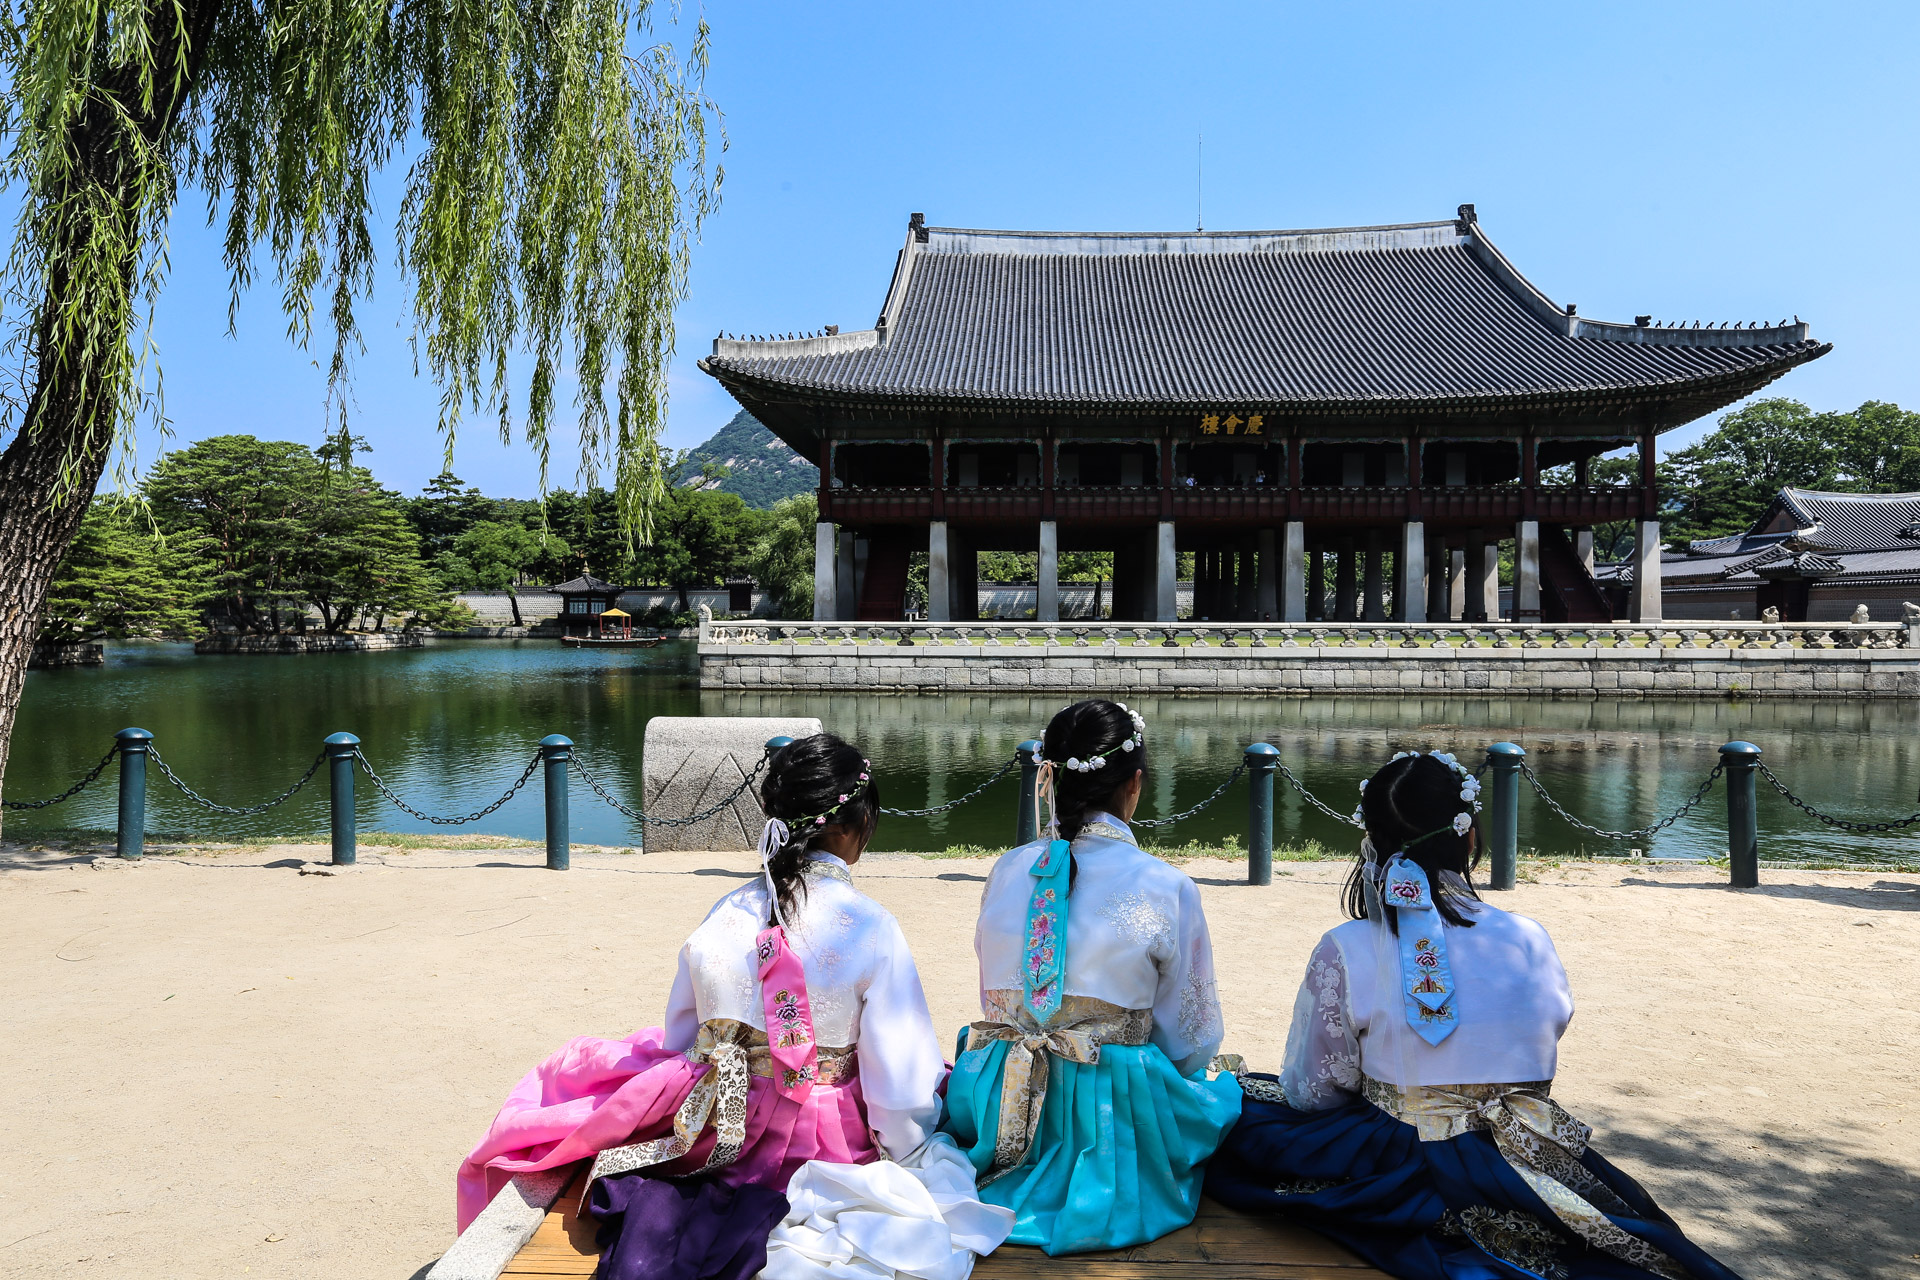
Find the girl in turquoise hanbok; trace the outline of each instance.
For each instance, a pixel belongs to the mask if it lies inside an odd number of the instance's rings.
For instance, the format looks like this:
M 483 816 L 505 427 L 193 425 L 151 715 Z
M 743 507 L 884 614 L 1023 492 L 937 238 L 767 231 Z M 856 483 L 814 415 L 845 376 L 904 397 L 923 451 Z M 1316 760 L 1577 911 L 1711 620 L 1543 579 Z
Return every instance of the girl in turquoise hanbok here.
M 1240 1088 L 1230 1075 L 1210 1080 L 1206 1072 L 1223 1036 L 1208 930 L 1196 887 L 1186 874 L 1140 850 L 1129 827 L 1148 761 L 1143 721 L 1122 704 L 1090 699 L 1056 714 L 1045 733 L 1041 782 L 1054 810 L 1046 838 L 1001 856 L 988 880 L 976 933 L 983 1017 L 965 1032 L 949 1084 L 943 1129 L 965 1148 L 980 1174 L 980 1198 L 1015 1213 L 1011 1241 L 1058 1254 L 1131 1246 L 1153 1240 L 1190 1222 L 1197 1211 L 1205 1162 L 1240 1113 Z

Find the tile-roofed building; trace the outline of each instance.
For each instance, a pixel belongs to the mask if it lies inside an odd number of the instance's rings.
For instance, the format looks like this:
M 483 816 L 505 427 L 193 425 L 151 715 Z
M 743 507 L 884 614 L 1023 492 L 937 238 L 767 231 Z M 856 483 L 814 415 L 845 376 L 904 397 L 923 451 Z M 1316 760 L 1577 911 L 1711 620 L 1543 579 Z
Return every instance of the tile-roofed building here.
M 1464 204 L 1452 220 L 1308 231 L 1131 234 L 931 228 L 914 214 L 876 325 L 859 331 L 716 340 L 701 367 L 822 473 L 817 616 L 898 617 L 910 552 L 929 550 L 932 617 L 968 608 L 974 550 L 1041 550 L 1041 617 L 1051 617 L 1047 571 L 1061 547 L 1115 552 L 1115 617 L 1164 618 L 1172 611 L 1171 556 L 1198 553 L 1196 612 L 1216 618 L 1488 616 L 1499 541 L 1510 538 L 1525 552 L 1516 608 L 1521 617 L 1590 615 L 1601 599 L 1580 559 L 1578 531 L 1602 520 L 1656 517 L 1651 464 L 1653 437 L 1749 395 L 1827 349 L 1802 322 L 1712 327 L 1594 321 L 1551 299 L 1518 272 Z M 1641 485 L 1614 489 L 1586 485 L 1589 459 L 1631 445 L 1646 455 Z M 1572 467 L 1572 485 L 1542 484 L 1542 468 Z M 1381 576 L 1386 552 L 1397 560 L 1391 606 Z
M 1783 489 L 1747 533 L 1691 542 L 1685 550 L 1663 555 L 1665 615 L 1675 619 L 1756 619 L 1770 606 L 1786 621 L 1836 621 L 1846 619 L 1863 603 L 1876 619 L 1898 618 L 1904 601 L 1920 595 L 1920 493 L 1882 494 L 1832 493 L 1788 487 Z

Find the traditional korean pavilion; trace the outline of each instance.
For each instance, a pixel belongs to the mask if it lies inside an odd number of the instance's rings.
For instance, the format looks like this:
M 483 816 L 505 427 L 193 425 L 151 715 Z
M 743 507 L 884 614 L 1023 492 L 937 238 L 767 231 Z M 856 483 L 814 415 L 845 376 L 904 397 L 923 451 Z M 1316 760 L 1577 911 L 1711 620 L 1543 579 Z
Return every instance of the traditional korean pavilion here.
M 762 339 L 719 338 L 701 366 L 767 427 L 820 468 L 815 618 L 881 619 L 902 617 L 911 554 L 929 552 L 929 617 L 937 622 L 974 616 L 978 550 L 1038 550 L 1040 620 L 1059 618 L 1058 553 L 1111 550 L 1115 558 L 1114 618 L 1173 621 L 1179 552 L 1195 553 L 1194 616 L 1223 620 L 1480 621 L 1499 616 L 1498 545 L 1515 544 L 1514 619 L 1594 623 L 1613 616 L 1592 575 L 1591 525 L 1624 518 L 1641 522 L 1631 601 L 1636 621 L 1661 617 L 1659 506 L 1653 471 L 1655 436 L 1735 402 L 1828 350 L 1801 322 L 1711 327 L 1587 320 L 1533 286 L 1488 239 L 1469 204 L 1448 221 L 1310 231 L 1135 234 L 981 231 L 930 227 L 915 213 L 874 328 Z M 1639 484 L 1590 485 L 1589 460 L 1626 446 L 1639 449 Z

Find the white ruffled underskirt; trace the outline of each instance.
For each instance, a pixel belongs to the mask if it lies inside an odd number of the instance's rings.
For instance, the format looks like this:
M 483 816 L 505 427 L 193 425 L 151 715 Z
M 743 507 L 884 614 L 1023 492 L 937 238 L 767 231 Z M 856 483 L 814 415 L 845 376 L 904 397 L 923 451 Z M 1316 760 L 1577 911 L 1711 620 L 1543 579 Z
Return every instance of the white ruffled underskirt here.
M 814 1161 L 803 1165 L 788 1185 L 789 1214 L 771 1234 L 763 1280 L 968 1280 L 976 1256 L 987 1254 L 1003 1242 L 1013 1227 L 1013 1212 L 979 1200 L 972 1163 L 945 1134 L 937 1134 L 902 1160 L 857 1165 Z

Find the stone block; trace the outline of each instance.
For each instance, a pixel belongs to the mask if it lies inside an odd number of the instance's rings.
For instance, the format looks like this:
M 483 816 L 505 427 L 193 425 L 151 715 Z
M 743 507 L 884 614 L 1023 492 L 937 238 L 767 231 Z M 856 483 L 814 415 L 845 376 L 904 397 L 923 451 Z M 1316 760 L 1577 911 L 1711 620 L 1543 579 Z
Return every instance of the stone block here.
M 823 731 L 820 720 L 808 717 L 739 718 L 658 716 L 647 722 L 643 751 L 643 801 L 646 811 L 668 817 L 685 817 L 714 805 L 735 790 L 764 756 L 766 742 L 774 736 L 806 737 Z M 765 820 L 751 787 L 717 815 L 689 827 L 644 826 L 643 846 L 647 852 L 672 850 L 743 851 L 755 848 Z M 618 779 L 602 777 L 603 785 L 617 784 Z

